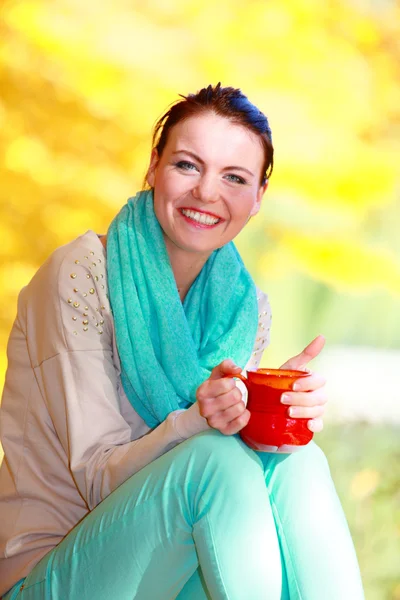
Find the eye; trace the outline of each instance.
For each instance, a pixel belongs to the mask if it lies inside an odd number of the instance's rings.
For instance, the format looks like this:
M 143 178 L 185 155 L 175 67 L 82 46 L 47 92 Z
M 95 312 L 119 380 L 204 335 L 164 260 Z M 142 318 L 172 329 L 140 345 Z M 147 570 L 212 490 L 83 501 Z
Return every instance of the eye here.
M 179 169 L 184 171 L 188 171 L 197 170 L 197 166 L 192 163 L 188 161 L 180 161 L 174 164 Z
M 231 182 L 241 184 L 246 184 L 246 181 L 241 177 L 234 174 L 229 174 L 225 177 Z

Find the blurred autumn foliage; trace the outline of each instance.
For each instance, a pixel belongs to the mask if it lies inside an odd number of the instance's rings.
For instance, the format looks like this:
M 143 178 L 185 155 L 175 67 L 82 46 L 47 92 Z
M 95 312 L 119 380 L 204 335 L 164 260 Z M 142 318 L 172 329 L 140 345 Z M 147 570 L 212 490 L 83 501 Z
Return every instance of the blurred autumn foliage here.
M 271 297 L 274 315 L 273 343 L 267 361 L 285 359 L 321 331 L 331 343 L 366 345 L 400 349 L 400 2 L 393 0 L 272 0 L 266 3 L 259 0 L 173 0 L 81 2 L 77 0 L 2 1 L 0 26 L 0 258 L 0 383 L 6 368 L 6 342 L 16 311 L 16 296 L 47 256 L 58 246 L 91 229 L 101 233 L 122 204 L 141 187 L 149 156 L 151 128 L 158 117 L 176 97 L 217 81 L 241 88 L 270 118 L 276 150 L 276 166 L 262 211 L 239 236 L 238 245 L 257 282 Z M 400 598 L 400 587 L 387 577 L 384 597 L 371 592 L 370 599 Z M 362 470 L 357 486 L 371 486 L 376 481 L 370 471 Z

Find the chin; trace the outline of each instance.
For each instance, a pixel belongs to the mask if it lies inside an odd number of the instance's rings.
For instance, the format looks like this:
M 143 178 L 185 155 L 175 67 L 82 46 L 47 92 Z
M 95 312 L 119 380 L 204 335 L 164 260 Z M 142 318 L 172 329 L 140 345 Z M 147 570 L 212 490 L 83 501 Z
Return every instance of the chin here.
M 180 247 L 182 250 L 195 254 L 200 254 L 204 255 L 205 254 L 210 255 L 210 254 L 221 246 L 217 246 L 213 245 L 214 246 L 206 245 L 184 244 L 180 245 Z
M 195 243 L 193 239 L 173 239 L 169 238 L 170 242 L 172 242 L 174 246 L 186 252 L 194 254 L 210 255 L 213 251 L 221 247 L 222 247 L 223 243 L 218 243 L 217 239 L 214 244 L 197 241 L 199 242 Z

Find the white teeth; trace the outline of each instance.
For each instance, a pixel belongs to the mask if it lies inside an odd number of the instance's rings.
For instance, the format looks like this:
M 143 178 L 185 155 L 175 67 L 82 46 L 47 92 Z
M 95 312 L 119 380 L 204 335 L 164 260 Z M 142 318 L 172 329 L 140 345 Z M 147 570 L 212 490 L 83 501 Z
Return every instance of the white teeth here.
M 186 216 L 202 224 L 211 225 L 213 225 L 217 223 L 220 219 L 211 216 L 203 213 L 200 213 L 196 211 L 185 209 L 181 209 L 181 212 Z

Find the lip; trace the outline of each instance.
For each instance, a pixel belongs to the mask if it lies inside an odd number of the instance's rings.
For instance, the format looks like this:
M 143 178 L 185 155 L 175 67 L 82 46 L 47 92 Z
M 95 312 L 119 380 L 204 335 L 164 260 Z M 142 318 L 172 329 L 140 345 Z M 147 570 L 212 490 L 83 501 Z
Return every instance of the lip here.
M 223 220 L 216 215 L 209 212 L 204 211 L 200 211 L 197 209 L 182 207 L 178 210 L 180 215 L 186 222 L 189 226 L 197 230 L 201 229 L 208 230 L 218 227 Z M 192 210 L 204 214 L 208 215 L 214 218 L 219 219 L 215 224 L 209 225 L 197 222 L 183 214 L 181 210 Z
M 179 207 L 179 211 L 186 210 L 192 210 L 192 211 L 207 215 L 208 215 L 214 218 L 219 219 L 220 222 L 224 221 L 225 219 L 214 213 L 207 211 L 201 210 L 197 208 L 193 207 L 181 206 L 183 207 Z

